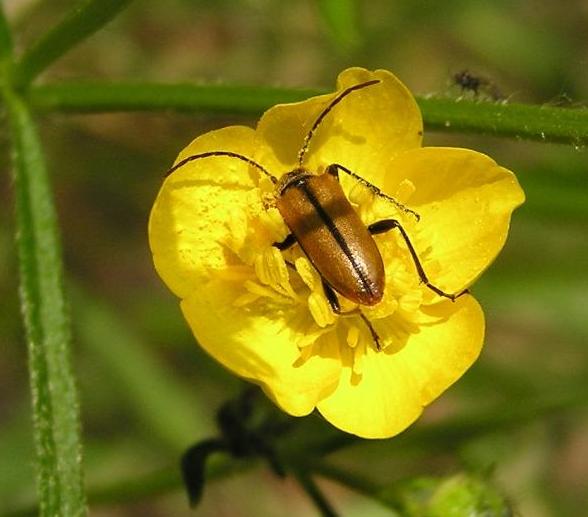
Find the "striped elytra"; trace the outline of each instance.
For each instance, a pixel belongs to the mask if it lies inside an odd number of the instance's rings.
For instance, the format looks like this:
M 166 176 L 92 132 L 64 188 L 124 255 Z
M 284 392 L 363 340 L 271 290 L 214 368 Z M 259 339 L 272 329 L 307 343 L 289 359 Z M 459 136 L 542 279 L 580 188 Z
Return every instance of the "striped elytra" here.
M 327 172 L 320 175 L 314 175 L 301 168 L 284 176 L 277 187 L 276 205 L 282 217 L 299 245 L 324 281 L 337 292 L 349 300 L 362 305 L 374 305 L 382 299 L 384 293 L 385 275 L 384 266 L 380 253 L 374 240 L 365 225 L 349 202 L 336 176 Z

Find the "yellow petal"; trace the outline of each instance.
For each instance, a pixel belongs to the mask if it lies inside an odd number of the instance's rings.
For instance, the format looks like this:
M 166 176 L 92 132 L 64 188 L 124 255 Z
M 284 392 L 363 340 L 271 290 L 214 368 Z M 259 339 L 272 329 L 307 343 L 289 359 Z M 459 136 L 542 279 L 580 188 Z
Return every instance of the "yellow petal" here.
M 169 176 L 165 181 L 154 204 L 149 221 L 149 239 L 156 269 L 171 290 L 179 297 L 186 297 L 202 283 L 202 275 L 206 276 L 209 270 L 218 270 L 227 266 L 227 251 L 223 244 L 231 235 L 229 228 L 232 219 L 239 217 L 257 197 L 260 211 L 262 209 L 259 194 L 253 191 L 257 172 L 247 164 L 235 158 L 217 156 L 199 160 L 189 163 Z M 254 132 L 251 128 L 235 126 L 208 133 L 196 139 L 181 152 L 175 163 L 188 156 L 209 151 L 225 150 L 252 156 L 258 145 Z
M 327 340 L 316 346 L 318 352 L 305 361 L 299 361 L 301 354 L 297 344 L 298 334 L 312 335 L 314 327 L 303 333 L 299 331 L 300 321 L 308 320 L 308 325 L 313 325 L 309 314 L 298 314 L 306 305 L 295 303 L 287 294 L 259 284 L 260 293 L 253 293 L 244 302 L 245 285 L 255 285 L 255 263 L 248 266 L 231 252 L 243 247 L 246 254 L 265 249 L 273 242 L 271 234 L 264 236 L 263 225 L 256 225 L 253 238 L 266 241 L 266 246 L 250 245 L 248 227 L 257 216 L 263 217 L 264 206 L 257 185 L 258 172 L 246 163 L 234 158 L 216 156 L 190 162 L 167 178 L 158 196 L 150 217 L 149 236 L 157 270 L 169 287 L 183 300 L 182 310 L 201 346 L 225 366 L 237 374 L 258 383 L 286 411 L 295 415 L 307 414 L 313 410 L 317 401 L 335 387 L 340 369 L 340 362 L 335 359 L 336 344 Z M 188 156 L 209 151 L 231 151 L 251 158 L 258 146 L 254 131 L 245 127 L 231 127 L 202 135 L 181 152 L 178 161 Z
M 374 79 L 380 79 L 382 83 L 352 92 L 333 108 L 331 112 L 325 117 L 311 140 L 304 164 L 309 170 L 316 172 L 333 163 L 340 163 L 370 181 L 375 182 L 385 173 L 385 166 L 390 158 L 406 150 L 420 147 L 422 132 L 422 121 L 419 109 L 412 95 L 400 81 L 388 71 L 380 70 L 373 72 L 360 68 L 350 68 L 340 74 L 337 81 L 337 92 L 309 99 L 300 103 L 277 105 L 266 112 L 259 122 L 257 131 L 269 146 L 261 149 L 256 158 L 268 163 L 275 175 L 280 175 L 297 167 L 297 156 L 306 135 L 323 110 L 345 88 Z
M 301 353 L 296 343 L 298 337 L 294 322 L 302 316 L 297 313 L 303 305 L 292 305 L 291 311 L 282 306 L 279 311 L 269 302 L 257 302 L 246 308 L 235 306 L 232 301 L 242 293 L 242 285 L 212 281 L 181 303 L 184 315 L 200 345 L 213 357 L 235 374 L 259 384 L 270 397 L 285 411 L 296 416 L 306 415 L 313 410 L 318 400 L 329 394 L 336 386 L 341 368 L 336 341 L 325 339 L 317 347 L 313 354 L 305 361 L 300 361 Z
M 431 247 L 426 259 L 437 262 L 434 277 L 430 275 L 430 281 L 445 292 L 454 293 L 472 284 L 496 257 L 505 243 L 513 210 L 524 202 L 524 194 L 515 177 L 510 171 L 499 166 L 486 155 L 466 149 L 429 147 L 410 151 L 401 155 L 390 164 L 396 175 L 400 171 L 416 186 L 408 204 L 421 215 L 420 222 L 411 225 L 418 233 L 419 239 L 414 243 L 420 256 L 425 251 L 418 246 Z M 396 179 L 390 179 L 389 190 L 396 187 L 392 183 Z
M 453 303 L 448 301 L 426 308 L 437 316 L 439 322 L 421 326 L 418 333 L 410 335 L 405 346 L 395 352 L 376 352 L 369 348 L 363 359 L 361 376 L 353 375 L 352 354 L 347 352 L 343 360 L 343 370 L 340 383 L 333 393 L 318 404 L 318 409 L 328 421 L 342 430 L 367 438 L 386 438 L 398 434 L 418 418 L 424 407 L 437 397 L 461 376 L 477 358 L 482 347 L 484 331 L 484 318 L 480 307 L 473 297 L 466 295 Z

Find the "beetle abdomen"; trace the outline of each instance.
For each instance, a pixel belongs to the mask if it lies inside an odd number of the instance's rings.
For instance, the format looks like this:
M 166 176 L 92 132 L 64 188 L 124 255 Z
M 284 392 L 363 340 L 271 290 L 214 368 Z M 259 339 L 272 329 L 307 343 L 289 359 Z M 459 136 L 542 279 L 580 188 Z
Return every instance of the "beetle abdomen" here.
M 312 175 L 301 169 L 291 174 L 280 190 L 276 204 L 284 220 L 305 253 L 320 275 L 333 289 L 346 298 L 356 303 L 364 305 L 374 305 L 382 299 L 385 281 L 385 276 L 383 262 L 375 241 L 347 199 L 336 177 L 330 174 Z

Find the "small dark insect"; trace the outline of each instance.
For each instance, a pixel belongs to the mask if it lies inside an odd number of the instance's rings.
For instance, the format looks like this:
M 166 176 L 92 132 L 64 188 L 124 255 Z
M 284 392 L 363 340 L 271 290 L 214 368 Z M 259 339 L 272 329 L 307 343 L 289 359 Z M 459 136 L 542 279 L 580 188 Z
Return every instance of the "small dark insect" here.
M 479 92 L 479 89 L 482 84 L 487 84 L 487 80 L 481 77 L 474 75 L 467 70 L 463 70 L 454 74 L 453 78 L 456 85 L 460 86 L 463 92 L 468 91 L 472 91 L 476 96 Z
M 372 236 L 397 229 L 406 244 L 420 279 L 430 290 L 443 297 L 453 300 L 465 293 L 448 294 L 430 282 L 407 233 L 397 219 L 386 219 L 365 225 L 348 200 L 338 180 L 339 172 L 347 174 L 369 189 L 376 195 L 392 203 L 401 210 L 419 219 L 418 214 L 400 203 L 343 165 L 336 163 L 328 165 L 324 173 L 315 174 L 304 167 L 305 157 L 315 132 L 325 118 L 337 104 L 350 94 L 361 89 L 379 84 L 380 80 L 372 80 L 346 88 L 332 100 L 319 115 L 306 136 L 299 152 L 297 168 L 283 175 L 279 179 L 249 157 L 234 152 L 219 150 L 192 155 L 182 160 L 168 171 L 168 176 L 191 161 L 224 156 L 240 160 L 257 169 L 271 180 L 275 187 L 275 204 L 291 233 L 281 242 L 273 243 L 276 248 L 285 250 L 296 244 L 300 246 L 321 277 L 325 295 L 334 314 L 356 314 L 364 321 L 371 334 L 376 350 L 381 350 L 379 337 L 371 323 L 358 308 L 350 312 L 343 313 L 338 297 L 340 295 L 359 305 L 371 306 L 377 304 L 384 296 L 385 274 L 383 259 Z
M 468 92 L 472 92 L 476 98 L 481 91 L 493 100 L 499 100 L 504 98 L 497 86 L 488 79 L 482 76 L 476 75 L 467 70 L 463 70 L 453 75 L 453 80 L 455 84 L 461 88 L 462 93 Z

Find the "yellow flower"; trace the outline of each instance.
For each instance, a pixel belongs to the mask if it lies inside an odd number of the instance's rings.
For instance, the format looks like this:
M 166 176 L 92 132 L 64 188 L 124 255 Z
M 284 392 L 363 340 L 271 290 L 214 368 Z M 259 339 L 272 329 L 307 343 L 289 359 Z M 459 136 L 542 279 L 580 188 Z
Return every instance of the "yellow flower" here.
M 258 168 L 232 156 L 218 155 L 190 161 L 167 177 L 155 202 L 149 224 L 149 238 L 157 273 L 181 300 L 181 309 L 200 345 L 229 370 L 257 384 L 287 413 L 301 417 L 316 409 L 336 427 L 363 437 L 382 438 L 398 434 L 418 418 L 424 408 L 465 372 L 480 353 L 484 332 L 483 312 L 469 293 L 452 301 L 436 294 L 420 280 L 404 240 L 397 230 L 374 236 L 385 266 L 384 298 L 372 307 L 363 306 L 348 315 L 335 315 L 325 295 L 320 275 L 297 245 L 283 252 L 272 246 L 290 233 L 274 204 L 274 185 Z M 469 287 L 498 254 L 505 241 L 512 212 L 525 198 L 513 174 L 482 154 L 466 149 L 421 147 L 422 119 L 412 95 L 390 72 L 350 68 L 339 74 L 336 93 L 315 97 L 299 103 L 274 106 L 263 115 L 256 128 L 230 126 L 198 137 L 179 154 L 176 163 L 195 154 L 217 151 L 239 154 L 257 163 L 277 178 L 298 167 L 298 154 L 309 131 L 321 113 L 345 88 L 376 79 L 380 82 L 350 93 L 326 114 L 311 137 L 303 167 L 318 175 L 334 162 L 343 165 L 419 214 L 420 221 L 345 174 L 340 174 L 340 183 L 365 225 L 384 219 L 397 218 L 405 229 L 432 284 L 448 293 L 457 293 Z M 344 313 L 359 307 L 339 296 Z M 377 349 L 367 321 L 379 335 L 381 351 Z

